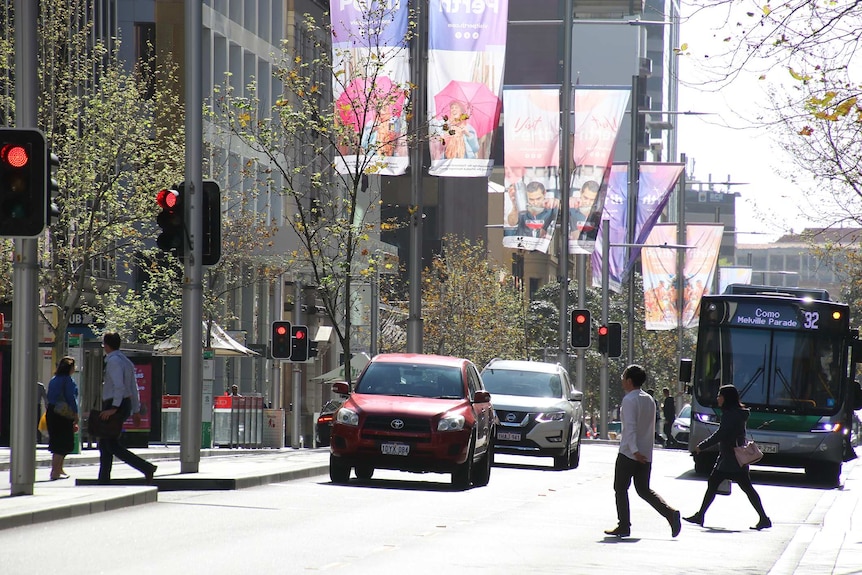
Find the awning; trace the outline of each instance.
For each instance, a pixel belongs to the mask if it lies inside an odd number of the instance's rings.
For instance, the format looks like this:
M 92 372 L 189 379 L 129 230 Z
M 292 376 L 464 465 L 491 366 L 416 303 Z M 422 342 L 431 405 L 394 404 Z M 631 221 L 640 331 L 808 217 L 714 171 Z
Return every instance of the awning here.
M 216 323 L 211 322 L 211 348 L 216 356 L 230 356 L 245 357 L 258 356 L 258 353 L 246 347 L 232 338 Z M 180 356 L 182 352 L 182 328 L 173 335 L 167 339 L 155 345 L 152 353 L 157 356 Z M 202 320 L 202 345 L 206 346 L 208 322 Z
M 355 381 L 362 370 L 370 360 L 370 356 L 366 352 L 362 352 L 352 355 L 351 362 L 351 381 Z M 314 378 L 311 378 L 311 381 L 322 383 L 328 383 L 336 381 L 345 381 L 345 365 L 341 366 Z

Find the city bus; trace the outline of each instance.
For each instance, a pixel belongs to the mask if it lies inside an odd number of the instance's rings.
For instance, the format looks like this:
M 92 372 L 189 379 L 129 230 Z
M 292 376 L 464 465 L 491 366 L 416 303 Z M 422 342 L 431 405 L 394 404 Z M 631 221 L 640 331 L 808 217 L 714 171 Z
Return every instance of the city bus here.
M 717 446 L 694 455 L 694 448 L 718 428 L 721 415 L 716 399 L 720 385 L 733 384 L 738 388 L 742 402 L 750 409 L 747 432 L 765 454 L 759 465 L 804 468 L 807 477 L 819 482 L 838 485 L 842 463 L 855 457 L 850 442 L 854 411 L 862 406 L 862 392 L 856 379 L 856 366 L 862 350 L 856 329 L 850 329 L 848 305 L 831 301 L 826 291 L 733 284 L 721 295 L 703 296 L 701 304 L 693 377 L 689 390 L 692 395 L 689 449 L 692 453 L 696 473 L 709 473 L 717 457 Z

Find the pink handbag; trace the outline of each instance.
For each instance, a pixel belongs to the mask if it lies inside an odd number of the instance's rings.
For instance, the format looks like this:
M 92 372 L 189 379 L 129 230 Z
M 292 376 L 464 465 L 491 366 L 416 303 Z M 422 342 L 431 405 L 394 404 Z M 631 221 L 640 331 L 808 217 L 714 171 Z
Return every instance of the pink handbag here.
M 754 441 L 749 440 L 742 446 L 734 447 L 735 456 L 740 466 L 744 466 L 756 463 L 763 458 L 763 453 Z

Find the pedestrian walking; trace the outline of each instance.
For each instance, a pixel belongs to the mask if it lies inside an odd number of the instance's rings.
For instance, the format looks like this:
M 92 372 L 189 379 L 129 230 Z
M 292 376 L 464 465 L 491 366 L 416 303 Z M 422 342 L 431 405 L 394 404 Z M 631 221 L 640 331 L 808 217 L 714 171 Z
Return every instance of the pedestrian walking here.
M 105 353 L 105 368 L 102 395 L 102 410 L 99 417 L 105 421 L 116 416 L 123 423 L 131 414 L 137 426 L 140 422 L 140 401 L 133 363 L 120 351 L 121 339 L 118 333 L 108 332 L 103 335 L 103 346 Z M 120 436 L 99 437 L 100 465 L 98 480 L 99 484 L 109 484 L 114 456 L 143 473 L 148 483 L 151 483 L 157 467 L 133 453 L 120 443 Z
M 720 483 L 726 479 L 735 482 L 746 495 L 759 516 L 759 522 L 750 529 L 759 530 L 772 527 L 771 521 L 764 511 L 761 500 L 751 482 L 748 465 L 740 466 L 734 452 L 734 447 L 746 444 L 746 425 L 750 412 L 740 401 L 738 390 L 733 384 L 720 386 L 717 398 L 718 407 L 721 411 L 721 419 L 719 427 L 712 435 L 698 444 L 693 453 L 698 454 L 702 451 L 717 444 L 719 445 L 719 454 L 714 467 L 707 481 L 707 488 L 699 511 L 693 515 L 685 518 L 687 522 L 703 526 L 705 514 L 715 497 Z
M 52 481 L 69 477 L 64 468 L 64 458 L 74 450 L 74 434 L 78 429 L 79 416 L 77 404 L 78 388 L 71 375 L 75 372 L 75 359 L 67 356 L 62 358 L 58 363 L 55 374 L 49 382 L 46 397 L 46 420 L 48 431 L 48 447 L 52 455 L 52 461 L 50 477 Z
M 622 387 L 625 394 L 621 406 L 622 435 L 615 467 L 614 487 L 618 521 L 617 528 L 605 530 L 605 534 L 620 537 L 626 537 L 630 535 L 631 526 L 628 490 L 633 480 L 637 494 L 663 516 L 670 524 L 672 537 L 676 537 L 681 529 L 680 511 L 672 508 L 654 491 L 650 487 L 650 480 L 655 430 L 655 401 L 642 388 L 647 378 L 646 371 L 640 365 L 632 364 L 625 369 L 622 375 Z
M 672 425 L 676 415 L 675 401 L 668 388 L 664 387 L 662 390 L 663 396 L 662 412 L 664 419 L 664 423 L 663 428 L 665 436 L 665 446 L 675 446 L 677 442 L 676 442 L 671 433 L 672 431 Z

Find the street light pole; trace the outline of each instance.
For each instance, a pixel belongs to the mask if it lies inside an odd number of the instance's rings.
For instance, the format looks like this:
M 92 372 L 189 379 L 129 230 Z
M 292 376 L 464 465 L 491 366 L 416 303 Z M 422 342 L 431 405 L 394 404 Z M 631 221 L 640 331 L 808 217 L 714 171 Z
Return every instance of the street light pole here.
M 560 165 L 561 170 L 560 185 L 560 208 L 561 220 L 560 245 L 558 263 L 558 270 L 560 289 L 559 346 L 558 360 L 564 369 L 568 369 L 568 335 L 569 331 L 568 308 L 569 264 L 569 212 L 568 208 L 571 179 L 571 119 L 572 97 L 572 64 L 571 60 L 573 17 L 573 0 L 565 0 L 565 7 L 563 45 L 563 78 L 561 90 L 561 132 Z M 582 386 L 584 382 L 578 378 L 578 384 Z
M 638 142 L 638 134 L 639 92 L 638 85 L 639 77 L 635 75 L 632 79 L 630 108 L 631 134 L 629 176 L 627 200 L 627 244 L 633 244 L 635 240 L 635 228 L 637 213 L 637 203 L 639 179 Z M 631 266 L 628 278 L 628 288 L 627 309 L 628 313 L 627 330 L 627 360 L 629 364 L 634 363 L 634 330 L 635 314 L 634 310 L 635 268 Z M 626 261 L 630 261 L 631 247 L 627 247 L 626 252 Z

